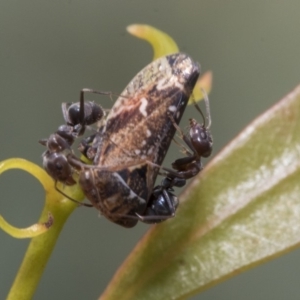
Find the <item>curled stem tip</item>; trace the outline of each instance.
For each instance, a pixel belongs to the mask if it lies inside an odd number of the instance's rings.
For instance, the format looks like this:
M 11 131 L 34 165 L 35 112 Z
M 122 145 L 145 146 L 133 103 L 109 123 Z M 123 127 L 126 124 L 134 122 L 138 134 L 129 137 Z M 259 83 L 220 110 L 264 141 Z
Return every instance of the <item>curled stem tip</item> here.
M 38 223 L 32 225 L 26 228 L 18 228 L 11 225 L 0 215 L 0 228 L 4 231 L 10 235 L 15 238 L 32 238 L 46 232 L 53 225 L 54 219 L 51 213 L 49 211 L 48 214 L 48 219 L 46 222 Z

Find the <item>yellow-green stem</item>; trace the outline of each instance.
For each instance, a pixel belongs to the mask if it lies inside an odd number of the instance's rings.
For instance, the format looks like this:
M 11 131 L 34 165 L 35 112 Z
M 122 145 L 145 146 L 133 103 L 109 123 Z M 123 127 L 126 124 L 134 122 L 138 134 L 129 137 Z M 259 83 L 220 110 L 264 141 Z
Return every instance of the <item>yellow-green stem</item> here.
M 54 225 L 45 233 L 32 239 L 24 257 L 23 261 L 13 284 L 7 298 L 9 300 L 23 300 L 31 299 L 36 289 L 45 267 L 54 247 L 65 222 L 74 209 L 59 210 L 61 208 L 54 205 L 48 205 L 46 204 L 41 216 L 40 221 L 47 220 L 49 211 L 54 215 Z

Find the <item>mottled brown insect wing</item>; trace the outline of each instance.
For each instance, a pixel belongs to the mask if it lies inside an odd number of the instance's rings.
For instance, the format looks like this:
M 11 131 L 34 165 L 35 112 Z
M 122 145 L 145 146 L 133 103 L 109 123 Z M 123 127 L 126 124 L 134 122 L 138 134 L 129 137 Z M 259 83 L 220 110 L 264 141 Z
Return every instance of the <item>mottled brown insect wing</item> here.
M 108 218 L 117 223 L 126 227 L 133 227 L 138 220 L 121 218 L 129 214 L 142 214 L 154 186 L 159 169 L 150 163 L 160 165 L 164 158 L 176 131 L 169 116 L 170 113 L 178 124 L 200 73 L 199 66 L 193 62 L 189 56 L 181 53 L 177 53 L 159 59 L 153 62 L 136 75 L 117 100 L 107 117 L 105 125 L 99 133 L 99 138 L 95 139 L 98 149 L 94 161 L 95 169 L 81 179 L 85 193 L 92 203 Z M 95 185 L 91 190 L 85 189 L 84 185 Z M 93 182 L 88 182 L 88 177 L 93 177 Z M 106 172 L 112 172 L 109 176 Z
M 153 62 L 140 72 L 136 76 L 129 84 L 114 105 L 108 116 L 106 126 L 103 130 L 103 143 L 100 149 L 95 162 L 102 166 L 108 166 L 123 165 L 127 163 L 132 163 L 132 157 L 135 156 L 144 159 L 149 159 L 155 163 L 160 164 L 164 158 L 161 149 L 167 150 L 175 132 L 170 119 L 167 115 L 168 112 L 172 114 L 177 123 L 179 122 L 196 81 L 199 75 L 199 67 L 185 54 L 179 53 L 161 58 Z

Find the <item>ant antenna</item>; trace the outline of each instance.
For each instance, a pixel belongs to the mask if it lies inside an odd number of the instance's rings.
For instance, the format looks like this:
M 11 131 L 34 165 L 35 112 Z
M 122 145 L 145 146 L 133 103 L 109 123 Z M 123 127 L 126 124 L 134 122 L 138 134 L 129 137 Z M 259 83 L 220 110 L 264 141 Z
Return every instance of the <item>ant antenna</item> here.
M 206 116 L 208 124 L 206 128 L 209 129 L 211 125 L 212 121 L 211 120 L 210 108 L 209 99 L 207 94 L 205 90 L 206 89 L 201 88 L 201 90 L 203 94 L 205 103 L 206 111 Z M 204 115 L 201 112 L 202 116 Z M 205 124 L 204 125 L 205 127 Z
M 92 207 L 94 206 L 88 203 L 83 203 L 74 199 L 65 193 L 61 190 L 59 188 L 57 185 L 58 181 L 56 179 L 55 182 L 55 190 L 68 199 L 77 204 L 80 206 L 91 207 Z
M 85 114 L 84 107 L 84 93 L 89 91 L 86 90 L 88 89 L 82 89 L 80 92 L 80 110 L 79 108 L 80 116 L 80 123 L 82 123 L 84 119 Z M 86 124 L 82 124 L 80 125 L 84 125 Z
M 194 99 L 193 98 L 194 105 L 195 107 L 201 115 L 203 120 L 203 127 L 206 127 L 205 124 L 206 119 L 201 109 Z
M 208 96 L 206 92 L 202 87 L 201 90 L 202 94 L 203 92 L 203 97 L 205 102 L 206 112 L 206 118 L 204 115 L 201 109 L 197 103 L 196 102 L 194 98 L 193 99 L 193 100 L 195 107 L 201 115 L 203 120 L 203 128 L 204 126 L 207 130 L 208 129 L 210 128 L 212 122 L 211 121 L 210 107 L 209 100 Z M 208 124 L 206 127 L 206 122 L 206 120 Z

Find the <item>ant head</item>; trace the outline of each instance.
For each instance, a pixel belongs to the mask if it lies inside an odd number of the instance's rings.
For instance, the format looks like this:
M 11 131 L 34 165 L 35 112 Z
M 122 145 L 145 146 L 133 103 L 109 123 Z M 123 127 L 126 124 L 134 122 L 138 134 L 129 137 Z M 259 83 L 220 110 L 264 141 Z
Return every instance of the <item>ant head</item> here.
M 66 156 L 60 153 L 52 152 L 47 151 L 47 155 L 43 155 L 43 165 L 46 171 L 55 181 L 59 181 L 62 182 L 67 185 L 73 185 L 76 183 L 72 176 L 73 174 L 72 169 L 67 160 Z
M 199 156 L 205 157 L 209 157 L 211 155 L 212 149 L 212 143 L 213 145 L 212 137 L 209 130 L 204 125 L 200 125 L 195 119 L 190 119 L 190 130 L 189 135 L 190 133 L 190 139 L 192 144 Z
M 194 104 L 196 108 L 201 115 L 203 120 L 203 124 L 201 125 L 194 119 L 190 119 L 190 133 L 191 142 L 193 145 L 199 156 L 205 157 L 209 157 L 211 155 L 213 142 L 211 134 L 209 130 L 209 129 L 211 125 L 211 119 L 209 101 L 207 94 L 204 89 L 201 89 L 204 96 L 204 98 L 206 109 L 206 119 L 205 117 L 202 111 L 195 101 Z M 206 126 L 206 121 L 207 119 L 207 124 Z

